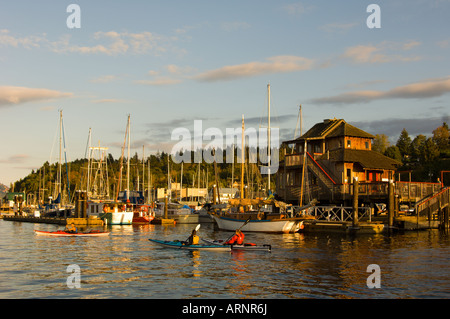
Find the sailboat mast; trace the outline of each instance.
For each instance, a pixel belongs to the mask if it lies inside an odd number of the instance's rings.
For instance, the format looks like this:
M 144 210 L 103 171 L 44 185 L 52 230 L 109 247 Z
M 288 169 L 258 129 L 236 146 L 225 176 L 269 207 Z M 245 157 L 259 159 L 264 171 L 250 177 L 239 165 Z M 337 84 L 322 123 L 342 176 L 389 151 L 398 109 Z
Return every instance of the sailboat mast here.
M 244 198 L 244 167 L 245 149 L 245 137 L 244 133 L 245 129 L 244 119 L 244 115 L 242 115 L 242 141 L 241 160 L 241 174 L 240 193 L 240 198 Z
M 267 137 L 268 141 L 268 191 L 270 191 L 271 186 L 270 182 L 271 178 L 270 172 L 271 160 L 271 151 L 270 134 L 271 136 L 270 127 L 270 82 L 267 87 L 268 87 L 268 139 Z
M 127 202 L 129 199 L 129 194 L 130 188 L 129 184 L 130 178 L 130 115 L 128 115 L 128 151 L 127 170 L 127 189 L 126 196 Z
M 61 194 L 62 171 L 61 167 L 62 159 L 62 110 L 60 110 L 60 127 L 59 146 L 59 155 L 58 172 L 58 176 L 57 180 L 58 184 L 58 193 Z

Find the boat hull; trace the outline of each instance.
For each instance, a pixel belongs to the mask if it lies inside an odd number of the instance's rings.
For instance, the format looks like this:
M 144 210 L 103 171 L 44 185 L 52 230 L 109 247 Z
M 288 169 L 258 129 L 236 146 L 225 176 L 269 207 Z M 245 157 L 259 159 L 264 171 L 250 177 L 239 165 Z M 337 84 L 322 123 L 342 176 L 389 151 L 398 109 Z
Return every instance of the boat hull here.
M 108 212 L 100 215 L 100 218 L 103 219 L 106 224 L 111 225 L 131 225 L 133 220 L 133 217 L 134 213 L 132 212 Z
M 245 243 L 241 245 L 236 244 L 230 245 L 228 246 L 230 246 L 232 250 L 243 250 L 262 251 L 271 251 L 271 245 L 267 244 L 262 245 L 246 244 Z M 202 241 L 208 244 L 213 245 L 224 245 L 222 241 L 215 241 L 204 239 L 202 237 Z
M 243 226 L 245 220 L 229 218 L 224 216 L 219 216 L 215 214 L 211 214 L 220 229 L 223 230 L 234 231 L 240 227 L 243 232 L 256 232 L 279 233 L 293 233 L 298 231 L 301 227 L 303 219 L 299 218 L 286 218 L 282 219 L 262 220 L 256 220 L 258 219 L 251 220 Z
M 59 237 L 96 237 L 107 236 L 111 233 L 107 232 L 100 232 L 78 233 L 70 233 L 62 231 L 57 231 L 53 232 L 47 231 L 43 231 L 35 230 L 36 235 L 50 236 Z
M 230 251 L 231 247 L 229 246 L 215 245 L 206 244 L 206 245 L 201 244 L 193 245 L 183 245 L 183 243 L 179 241 L 166 241 L 153 239 L 149 239 L 150 242 L 156 243 L 165 247 L 173 248 L 177 249 L 194 250 L 201 250 L 222 251 Z

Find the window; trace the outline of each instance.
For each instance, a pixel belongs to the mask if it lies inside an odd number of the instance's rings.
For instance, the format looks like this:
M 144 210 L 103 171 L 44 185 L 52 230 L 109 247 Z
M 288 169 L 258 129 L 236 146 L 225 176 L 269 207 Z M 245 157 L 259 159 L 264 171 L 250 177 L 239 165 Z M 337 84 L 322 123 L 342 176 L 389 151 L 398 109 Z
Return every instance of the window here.
M 351 146 L 351 140 L 347 140 L 347 148 L 350 148 Z
M 366 141 L 365 144 L 365 148 L 368 149 L 369 149 L 369 142 Z

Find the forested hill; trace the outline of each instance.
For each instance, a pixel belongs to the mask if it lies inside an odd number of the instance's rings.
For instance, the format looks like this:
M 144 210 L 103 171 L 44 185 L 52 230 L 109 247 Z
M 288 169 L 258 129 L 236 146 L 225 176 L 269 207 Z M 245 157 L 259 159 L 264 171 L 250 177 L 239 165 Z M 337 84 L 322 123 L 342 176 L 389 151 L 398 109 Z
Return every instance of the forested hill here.
M 225 162 L 227 151 L 223 151 L 223 158 L 222 163 L 208 163 L 204 161 L 199 164 L 194 162 L 194 152 L 191 153 L 191 163 L 178 164 L 173 162 L 171 156 L 164 152 L 146 157 L 144 165 L 137 153 L 130 159 L 130 188 L 137 190 L 139 182 L 139 190 L 143 189 L 142 181 L 145 180 L 145 190 L 149 184 L 149 170 L 151 174 L 151 188 L 167 188 L 168 182 L 168 171 L 170 168 L 170 181 L 180 183 L 181 179 L 181 169 L 183 173 L 183 187 L 212 187 L 216 182 L 216 170 L 219 187 L 231 187 L 231 181 L 240 181 L 241 171 L 241 164 L 233 165 Z M 33 192 L 37 194 L 39 189 L 46 189 L 45 196 L 51 196 L 58 174 L 58 164 L 45 162 L 42 167 L 32 172 L 28 176 L 14 183 L 15 191 Z M 67 190 L 67 181 L 69 182 L 71 195 L 75 190 L 86 189 L 88 159 L 78 159 L 67 164 L 67 171 L 65 163 L 61 165 L 63 190 Z M 245 185 L 252 185 L 254 189 L 263 188 L 268 179 L 260 175 L 259 168 L 260 163 L 245 164 Z M 117 190 L 120 170 L 120 159 L 115 159 L 110 153 L 107 158 L 108 174 L 108 179 L 111 195 Z M 127 168 L 126 158 L 122 166 L 122 190 L 126 188 Z M 236 150 L 235 152 L 235 163 L 237 163 Z
M 0 198 L 3 198 L 6 193 L 8 192 L 9 188 L 5 185 L 1 183 L 0 184 Z

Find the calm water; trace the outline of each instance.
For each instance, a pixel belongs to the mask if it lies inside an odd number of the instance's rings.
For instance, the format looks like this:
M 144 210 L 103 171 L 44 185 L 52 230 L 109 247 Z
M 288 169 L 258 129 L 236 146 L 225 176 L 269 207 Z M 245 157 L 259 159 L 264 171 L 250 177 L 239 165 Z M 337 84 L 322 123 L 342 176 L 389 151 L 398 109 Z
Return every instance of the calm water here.
M 36 236 L 32 230 L 57 230 L 63 226 L 14 222 L 0 220 L 0 298 L 172 298 L 254 298 L 258 299 L 303 298 L 450 298 L 450 237 L 436 230 L 390 235 L 363 235 L 354 237 L 337 234 L 247 234 L 246 240 L 258 243 L 272 243 L 272 252 L 235 251 L 231 252 L 185 251 L 163 248 L 148 241 L 148 238 L 185 240 L 195 225 L 162 226 L 158 225 L 132 226 L 110 226 L 111 233 L 109 237 L 87 238 L 64 238 Z M 378 264 L 381 271 L 381 287 L 369 289 L 367 285 L 367 267 L 371 264 Z M 81 287 L 70 289 L 67 285 L 67 266 L 77 264 L 81 271 Z M 198 234 L 206 238 L 227 239 L 231 233 L 215 230 L 212 224 L 203 224 Z

